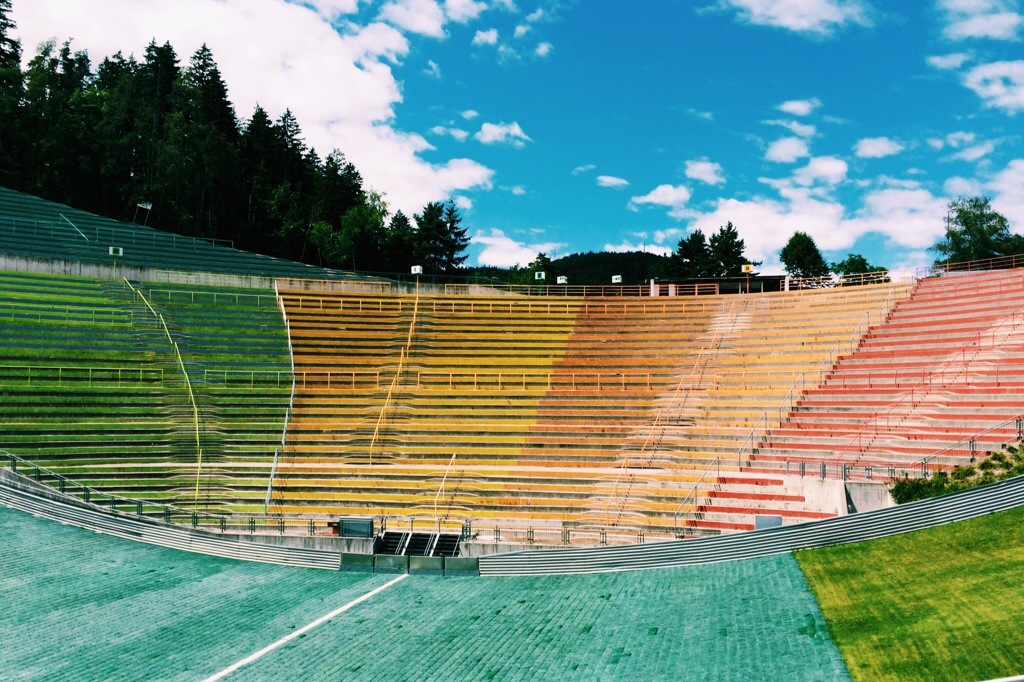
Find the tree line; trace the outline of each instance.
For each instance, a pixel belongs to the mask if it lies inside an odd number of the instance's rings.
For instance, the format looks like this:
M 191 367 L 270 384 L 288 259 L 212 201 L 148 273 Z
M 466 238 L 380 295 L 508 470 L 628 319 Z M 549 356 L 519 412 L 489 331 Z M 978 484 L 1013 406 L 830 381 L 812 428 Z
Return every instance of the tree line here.
M 204 44 L 183 64 L 171 43 L 149 43 L 139 59 L 119 52 L 106 58 L 94 69 L 86 52 L 73 49 L 71 41 L 43 43 L 23 69 L 21 44 L 15 37 L 10 0 L 0 2 L 0 185 L 104 215 L 195 236 L 233 240 L 236 247 L 313 264 L 366 271 L 405 271 L 415 263 L 434 273 L 453 273 L 463 264 L 468 240 L 458 207 L 452 202 L 431 202 L 411 218 L 398 211 L 391 215 L 383 196 L 365 188 L 361 174 L 339 149 L 322 158 L 305 144 L 299 124 L 289 109 L 275 119 L 258 104 L 248 120 L 240 120 L 228 98 L 228 89 L 210 49 Z

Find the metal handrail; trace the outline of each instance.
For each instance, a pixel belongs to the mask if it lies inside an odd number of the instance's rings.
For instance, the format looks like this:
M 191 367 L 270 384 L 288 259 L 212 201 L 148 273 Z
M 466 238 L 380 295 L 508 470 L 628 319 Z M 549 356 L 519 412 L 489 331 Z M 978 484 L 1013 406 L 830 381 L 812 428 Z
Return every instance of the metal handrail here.
M 419 300 L 419 288 L 417 285 L 412 315 L 405 347 L 401 349 L 398 367 L 388 391 L 374 430 L 369 448 L 369 464 L 372 464 L 374 446 L 377 440 L 395 389 L 399 382 L 406 358 L 410 350 L 417 319 Z
M 713 468 L 715 469 L 716 486 L 721 475 L 720 468 L 720 457 L 716 457 L 708 465 L 695 483 L 690 493 L 682 500 L 673 513 L 673 524 L 674 534 L 678 535 L 679 531 L 678 516 L 681 509 L 689 503 L 693 505 L 696 509 L 696 502 L 698 490 L 700 486 L 708 476 Z M 695 518 L 700 519 L 695 510 Z
M 703 358 L 704 363 L 700 372 L 702 378 L 710 359 L 711 353 L 719 348 L 725 335 L 722 328 L 716 328 L 711 341 L 707 346 L 701 348 L 687 378 L 681 375 L 670 400 L 662 404 L 657 413 L 645 440 L 640 449 L 638 457 L 642 456 L 647 450 L 660 424 L 666 409 L 669 405 L 675 406 L 680 391 L 685 384 L 688 390 L 686 395 L 687 399 L 693 384 L 693 379 L 697 374 L 697 369 Z M 612 494 L 605 506 L 605 519 L 606 525 L 611 526 L 611 510 L 618 500 L 618 485 L 629 467 L 631 459 L 627 453 L 613 483 Z M 729 320 L 728 333 L 732 332 L 735 327 L 735 319 L 734 314 L 736 306 L 739 300 L 734 299 L 724 317 Z M 626 492 L 627 502 L 632 482 Z M 745 306 L 747 299 L 741 299 Z M 623 511 L 620 507 L 619 517 Z M 706 353 L 709 359 L 704 359 Z
M 182 358 L 178 345 L 172 338 L 163 315 L 156 312 L 142 292 L 135 288 L 128 279 L 124 277 L 125 284 L 142 300 L 153 315 L 158 318 L 165 332 L 167 338 L 174 350 L 180 368 L 184 377 L 189 398 L 193 408 L 194 426 L 197 456 L 197 469 L 194 502 L 194 508 L 198 509 L 198 502 L 200 486 L 203 455 L 201 444 L 198 406 L 196 402 L 189 375 Z

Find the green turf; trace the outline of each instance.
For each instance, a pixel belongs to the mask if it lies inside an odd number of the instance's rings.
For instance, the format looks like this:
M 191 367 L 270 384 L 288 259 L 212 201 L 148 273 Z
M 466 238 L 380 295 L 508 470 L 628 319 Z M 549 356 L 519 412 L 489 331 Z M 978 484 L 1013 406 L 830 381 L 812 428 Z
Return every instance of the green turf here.
M 295 641 L 236 673 L 232 679 L 253 681 L 284 678 L 386 680 L 426 679 L 435 680 L 838 680 L 849 679 L 792 557 L 782 556 L 769 559 L 680 569 L 587 576 L 520 578 L 445 579 L 413 576 L 300 641 Z
M 416 680 L 437 679 L 835 680 L 849 679 L 798 567 L 790 556 L 682 569 L 593 576 L 526 578 L 438 578 L 413 576 L 233 674 L 227 680 L 346 679 Z M 0 507 L 0 604 L 0 678 L 7 680 L 196 680 L 211 675 L 394 577 L 285 568 L 224 560 L 143 545 L 59 525 Z
M 982 680 L 1024 673 L 1024 583 L 1024 508 L 968 521 L 871 542 L 800 552 L 796 556 L 821 606 L 831 632 L 855 680 Z
M 0 506 L 0 634 L 0 680 L 199 680 L 386 581 L 386 577 L 263 565 L 197 555 L 99 535 L 39 519 Z

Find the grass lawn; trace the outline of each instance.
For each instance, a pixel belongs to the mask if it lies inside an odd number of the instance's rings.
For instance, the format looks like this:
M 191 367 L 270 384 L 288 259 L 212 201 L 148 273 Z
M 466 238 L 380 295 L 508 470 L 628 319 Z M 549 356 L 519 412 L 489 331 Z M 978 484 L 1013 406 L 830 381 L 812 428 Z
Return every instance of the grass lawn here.
M 799 552 L 795 555 L 814 593 L 834 639 L 854 680 L 981 680 L 1024 673 L 1024 507 L 1011 511 L 892 538 L 831 548 Z

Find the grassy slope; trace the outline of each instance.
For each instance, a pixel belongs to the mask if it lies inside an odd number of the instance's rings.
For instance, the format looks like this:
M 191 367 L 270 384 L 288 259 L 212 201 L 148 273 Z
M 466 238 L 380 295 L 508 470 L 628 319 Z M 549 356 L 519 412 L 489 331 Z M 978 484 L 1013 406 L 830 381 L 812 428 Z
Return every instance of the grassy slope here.
M 1024 673 L 1024 636 L 1020 633 L 1024 615 L 1024 516 L 1024 508 L 893 538 L 799 553 L 795 554 L 821 607 L 833 637 L 855 680 L 979 680 Z

